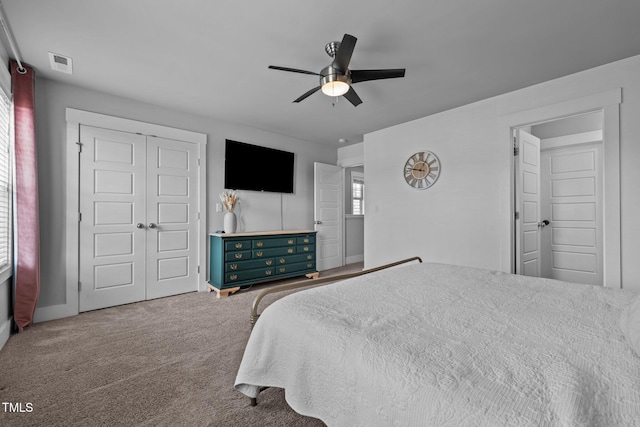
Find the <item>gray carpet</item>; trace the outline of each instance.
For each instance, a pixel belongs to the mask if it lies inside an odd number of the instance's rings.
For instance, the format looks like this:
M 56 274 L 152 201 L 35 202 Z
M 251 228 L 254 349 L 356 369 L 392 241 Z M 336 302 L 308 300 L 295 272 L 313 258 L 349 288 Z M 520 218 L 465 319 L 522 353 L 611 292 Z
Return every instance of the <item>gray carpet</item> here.
M 32 412 L 9 413 L 0 405 L 0 426 L 322 426 L 319 420 L 299 415 L 288 406 L 282 389 L 269 389 L 260 394 L 258 407 L 249 407 L 249 399 L 233 389 L 234 379 L 250 332 L 249 319 L 250 305 L 262 285 L 219 300 L 213 293 L 193 293 L 83 313 L 78 316 L 32 325 L 22 333 L 12 336 L 0 352 L 0 402 L 32 404 Z M 275 298 L 267 297 L 265 306 Z M 330 273 L 343 273 L 344 268 Z

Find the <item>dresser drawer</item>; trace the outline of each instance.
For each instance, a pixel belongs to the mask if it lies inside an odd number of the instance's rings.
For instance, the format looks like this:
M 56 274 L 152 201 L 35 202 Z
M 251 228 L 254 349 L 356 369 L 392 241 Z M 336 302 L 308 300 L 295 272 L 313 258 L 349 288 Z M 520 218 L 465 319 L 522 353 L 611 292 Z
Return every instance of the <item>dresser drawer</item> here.
M 245 261 L 225 262 L 225 272 L 244 271 L 244 270 L 255 269 L 265 267 L 270 267 L 276 264 L 274 258 L 266 258 L 262 259 L 250 260 Z
M 264 268 L 256 269 L 234 272 L 229 272 L 225 273 L 225 282 L 228 283 L 240 282 L 252 279 L 266 279 L 276 274 L 276 270 L 274 266 L 269 268 Z
M 303 236 L 301 237 L 297 237 L 296 240 L 298 245 L 314 244 L 315 242 L 315 236 Z
M 315 255 L 313 252 L 308 254 L 299 254 L 287 256 L 275 257 L 275 265 L 279 265 L 296 263 L 300 262 L 311 261 L 315 259 Z
M 296 253 L 296 247 L 295 246 L 291 247 L 285 247 L 266 249 L 254 249 L 252 252 L 253 258 L 265 258 L 281 256 L 286 255 L 291 255 Z
M 297 241 L 296 237 L 278 237 L 280 238 L 257 239 L 252 240 L 252 249 L 269 248 L 279 247 L 294 246 Z
M 307 262 L 295 263 L 284 265 L 279 265 L 275 268 L 277 274 L 283 274 L 295 272 L 300 271 L 311 270 L 315 270 L 315 261 L 309 261 Z
M 246 260 L 251 259 L 252 254 L 250 250 L 245 250 L 247 251 L 240 251 L 226 252 L 224 256 L 225 257 L 225 261 L 233 261 Z
M 233 240 L 231 241 L 225 242 L 225 251 L 235 251 L 246 250 L 251 249 L 251 245 L 252 241 L 250 240 Z

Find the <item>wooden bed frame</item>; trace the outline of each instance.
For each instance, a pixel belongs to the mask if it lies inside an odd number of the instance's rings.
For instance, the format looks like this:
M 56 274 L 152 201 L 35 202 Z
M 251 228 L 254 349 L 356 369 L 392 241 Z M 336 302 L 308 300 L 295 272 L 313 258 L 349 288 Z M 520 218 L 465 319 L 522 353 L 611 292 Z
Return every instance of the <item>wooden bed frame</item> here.
M 258 311 L 259 304 L 266 295 L 279 292 L 330 283 L 364 275 L 414 261 L 422 263 L 422 259 L 416 256 L 395 262 L 387 264 L 381 266 L 352 273 L 315 279 L 310 281 L 308 280 L 299 281 L 292 283 L 274 286 L 263 290 L 255 297 L 252 305 L 250 318 L 251 328 L 252 330 L 260 315 Z M 257 406 L 257 398 L 251 398 L 251 406 Z M 269 387 L 261 387 L 259 392 L 261 392 Z

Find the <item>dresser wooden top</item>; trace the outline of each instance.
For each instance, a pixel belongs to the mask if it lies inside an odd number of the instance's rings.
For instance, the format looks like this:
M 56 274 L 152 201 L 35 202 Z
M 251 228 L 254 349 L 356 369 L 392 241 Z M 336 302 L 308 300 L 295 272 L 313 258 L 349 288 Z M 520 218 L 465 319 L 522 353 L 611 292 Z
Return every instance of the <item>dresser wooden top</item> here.
M 214 236 L 222 238 L 244 237 L 261 236 L 283 235 L 296 234 L 303 234 L 316 233 L 316 230 L 274 230 L 272 231 L 259 231 L 253 232 L 231 233 L 210 233 L 210 236 Z

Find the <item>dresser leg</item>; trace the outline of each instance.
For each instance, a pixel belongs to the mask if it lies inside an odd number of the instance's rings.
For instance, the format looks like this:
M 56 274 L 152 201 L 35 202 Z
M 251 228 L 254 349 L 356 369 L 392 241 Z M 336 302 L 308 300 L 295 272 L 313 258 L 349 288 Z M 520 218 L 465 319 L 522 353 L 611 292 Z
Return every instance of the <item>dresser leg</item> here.
M 240 290 L 240 287 L 229 288 L 220 290 L 209 284 L 208 285 L 208 292 L 210 292 L 215 291 L 218 299 L 227 297 L 228 296 Z
M 313 279 L 318 279 L 319 277 L 319 272 L 313 272 L 315 273 L 311 273 L 305 274 L 305 277 Z

